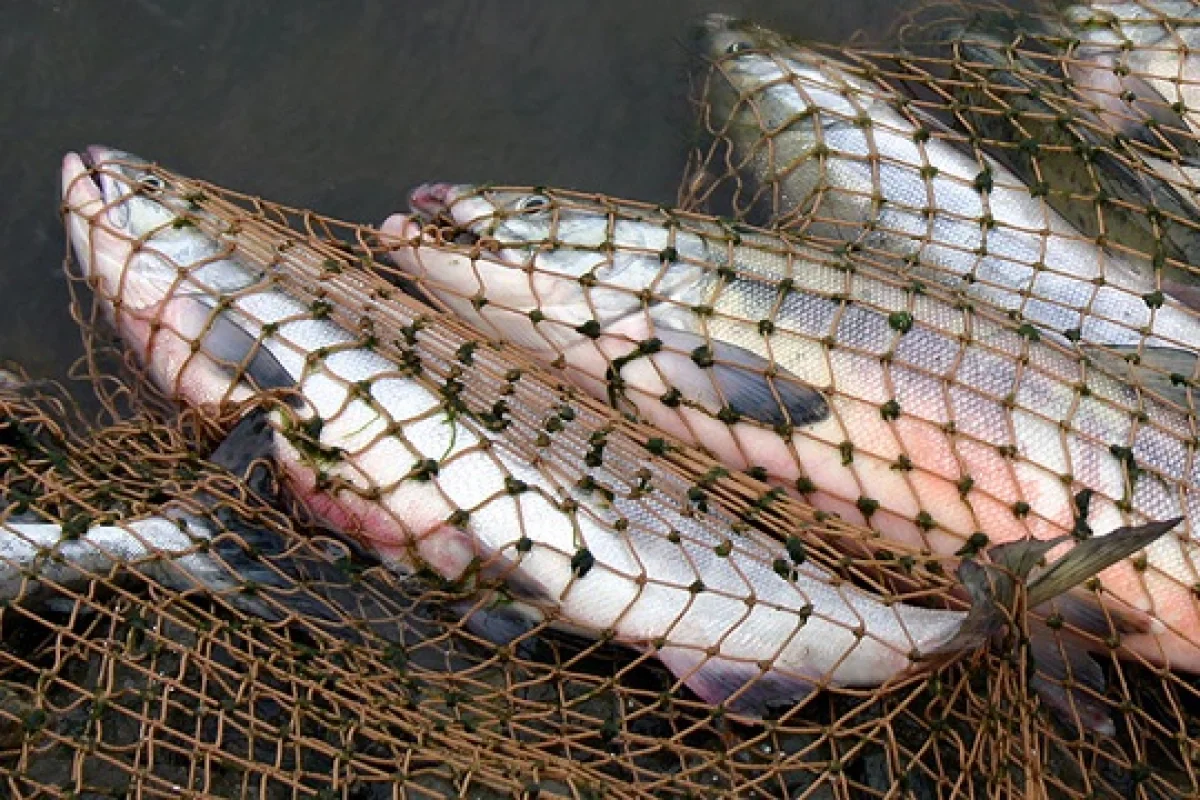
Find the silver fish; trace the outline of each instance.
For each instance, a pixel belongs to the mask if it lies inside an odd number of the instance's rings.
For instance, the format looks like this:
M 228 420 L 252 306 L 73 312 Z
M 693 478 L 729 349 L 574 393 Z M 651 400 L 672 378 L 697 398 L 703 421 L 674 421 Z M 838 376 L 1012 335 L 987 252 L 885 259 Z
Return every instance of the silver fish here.
M 920 21 L 904 25 L 899 32 L 901 54 L 862 53 L 882 80 L 914 98 L 914 113 L 929 111 L 945 123 L 960 123 L 997 157 L 1087 238 L 1152 260 L 1162 271 L 1163 290 L 1194 308 L 1200 303 L 1195 287 L 1200 281 L 1192 264 L 1200 262 L 1200 226 L 1195 221 L 1198 209 L 1194 194 L 1162 172 L 1161 161 L 1169 154 L 1181 163 L 1200 163 L 1200 141 L 1150 83 L 1106 69 L 1110 81 L 1120 81 L 1119 92 L 1099 95 L 1081 72 L 1092 65 L 1091 75 L 1102 69 L 1095 49 L 1071 46 L 1082 34 L 1057 15 L 1032 15 L 1004 5 L 974 4 L 933 7 Z M 1120 99 L 1135 98 L 1136 107 Z
M 1195 219 L 1200 182 L 1200 160 L 1193 145 L 1200 133 L 1200 10 L 1191 0 L 1145 0 L 1141 2 L 1111 2 L 1096 0 L 1067 6 L 1063 13 L 1078 40 L 1067 69 L 1077 94 L 1093 105 L 1107 111 L 1103 118 L 1125 138 L 1157 138 L 1157 147 L 1139 152 L 1148 172 L 1172 184 L 1193 204 L 1189 219 Z
M 289 489 L 334 526 L 368 544 L 399 570 L 422 564 L 455 582 L 502 580 L 510 607 L 553 624 L 650 651 L 705 701 L 753 714 L 770 704 L 802 698 L 821 685 L 877 685 L 913 670 L 920 655 L 976 645 L 992 631 L 999 612 L 987 588 L 996 574 L 979 568 L 962 572 L 978 603 L 970 613 L 894 604 L 843 582 L 744 524 L 713 501 L 705 511 L 692 501 L 695 484 L 672 473 L 605 415 L 567 404 L 561 391 L 505 370 L 488 371 L 476 337 L 445 341 L 445 330 L 384 301 L 389 289 L 360 287 L 354 275 L 325 272 L 321 255 L 294 241 L 275 241 L 256 260 L 229 227 L 220 236 L 188 223 L 204 201 L 128 155 L 92 147 L 88 163 L 74 153 L 64 160 L 63 185 L 71 237 L 80 261 L 122 335 L 161 385 L 189 404 L 228 409 L 229 399 L 263 398 L 261 386 L 279 387 L 288 401 L 271 409 L 274 455 L 289 478 Z M 1080 547 L 1059 561 L 1074 582 L 1119 551 Z M 350 307 L 331 303 L 333 289 L 356 296 L 372 313 L 348 327 L 334 320 Z M 386 320 L 396 344 L 353 330 L 377 316 Z M 1130 531 L 1121 553 L 1161 534 L 1163 529 Z M 321 274 L 330 282 L 315 296 L 309 279 Z M 1034 580 L 1031 595 L 1058 590 Z
M 420 216 L 394 215 L 381 228 L 397 245 L 390 257 L 419 287 L 490 336 L 520 345 L 597 396 L 628 401 L 649 423 L 709 450 L 731 469 L 760 469 L 823 509 L 917 549 L 947 555 L 984 543 L 1053 538 L 1076 529 L 1076 492 L 1094 492 L 1088 524 L 1095 532 L 1184 515 L 1187 527 L 1148 548 L 1144 561 L 1120 563 L 1099 576 L 1113 613 L 1132 617 L 1126 650 L 1181 669 L 1200 670 L 1200 560 L 1194 536 L 1200 521 L 1199 463 L 1193 417 L 1087 365 L 1074 352 L 1045 341 L 1033 326 L 1020 325 L 936 288 L 897 279 L 892 264 L 803 244 L 788 235 L 731 227 L 714 218 L 568 193 L 431 184 L 415 190 L 411 199 Z M 422 224 L 432 221 L 449 229 L 432 235 Z
M 38 608 L 72 607 L 71 594 L 87 594 L 95 582 L 111 586 L 134 574 L 180 592 L 199 590 L 220 598 L 243 612 L 271 621 L 298 620 L 356 643 L 360 634 L 345 624 L 348 619 L 361 621 L 378 635 L 395 640 L 400 634 L 348 573 L 334 564 L 346 548 L 329 544 L 319 552 L 305 552 L 275 530 L 247 518 L 209 491 L 199 489 L 188 497 L 169 501 L 156 514 L 103 524 L 80 518 L 65 522 L 47 520 L 26 503 L 16 504 L 0 516 L 0 601 Z M 269 500 L 263 468 L 254 463 L 264 447 L 263 436 L 274 436 L 258 412 L 245 417 L 207 461 L 243 480 L 237 491 L 265 504 Z M 16 375 L 2 390 L 18 390 L 28 385 Z M 7 380 L 12 373 L 0 373 Z
M 1117 125 L 1143 125 L 1148 118 L 1165 129 L 1164 136 L 1177 126 L 1176 117 L 1182 117 L 1194 136 L 1200 134 L 1200 7 L 1190 0 L 1094 0 L 1067 6 L 1062 14 L 1079 40 L 1068 69 L 1077 82 L 1076 90 L 1110 112 Z M 1162 145 L 1164 158 L 1186 156 L 1165 140 Z
M 1107 250 L 1084 237 L 1008 169 L 984 153 L 971 153 L 939 135 L 899 104 L 897 95 L 857 75 L 842 62 L 791 43 L 765 29 L 715 14 L 706 19 L 705 49 L 715 60 L 705 89 L 706 125 L 720 141 L 730 141 L 740 177 L 750 186 L 754 200 L 767 206 L 759 220 L 810 235 L 848 242 L 861 249 L 904 256 L 903 270 L 966 291 L 1051 332 L 1113 346 L 1200 346 L 1200 318 L 1166 292 L 1149 259 L 1137 259 Z

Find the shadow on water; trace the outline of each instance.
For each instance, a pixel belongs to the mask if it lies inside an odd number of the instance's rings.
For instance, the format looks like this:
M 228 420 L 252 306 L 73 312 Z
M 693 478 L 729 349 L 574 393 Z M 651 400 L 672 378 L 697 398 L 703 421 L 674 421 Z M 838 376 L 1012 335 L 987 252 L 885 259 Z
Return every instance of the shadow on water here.
M 34 376 L 60 376 L 80 352 L 79 337 L 67 313 L 67 291 L 59 269 L 64 245 L 57 210 L 57 167 L 63 153 L 95 141 L 121 147 L 198 177 L 352 220 L 375 223 L 403 205 L 407 189 L 419 182 L 439 179 L 555 185 L 663 202 L 672 200 L 682 169 L 689 120 L 685 77 L 687 24 L 704 11 L 746 14 L 806 37 L 836 42 L 860 28 L 885 26 L 890 0 L 719 2 L 715 0 L 506 2 L 480 0 L 320 2 L 212 0 L 24 0 L 0 4 L 0 73 L 6 77 L 0 108 L 5 143 L 0 156 L 0 358 L 21 361 Z

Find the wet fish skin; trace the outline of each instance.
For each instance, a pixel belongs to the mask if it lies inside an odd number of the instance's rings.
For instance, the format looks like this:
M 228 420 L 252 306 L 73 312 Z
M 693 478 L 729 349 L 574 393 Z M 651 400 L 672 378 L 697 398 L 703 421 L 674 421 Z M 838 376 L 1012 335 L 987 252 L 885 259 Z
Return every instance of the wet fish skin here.
M 1166 134 L 1177 132 L 1179 116 L 1195 136 L 1200 132 L 1200 10 L 1190 0 L 1093 0 L 1083 3 L 1063 4 L 1063 18 L 1080 40 L 1069 68 L 1078 83 L 1078 91 L 1101 107 L 1110 107 L 1112 119 L 1136 124 L 1147 117 L 1155 118 Z M 1192 157 L 1193 152 L 1181 152 L 1169 141 L 1163 145 L 1164 157 Z
M 634 491 L 648 465 L 644 449 L 611 434 L 603 463 L 586 469 L 582 453 L 565 452 L 564 440 L 587 444 L 595 430 L 576 431 L 564 413 L 559 437 L 541 458 L 558 470 L 553 482 L 532 454 L 451 414 L 436 384 L 418 380 L 401 366 L 360 345 L 356 337 L 298 301 L 193 226 L 178 226 L 166 192 L 151 185 L 132 198 L 115 175 L 124 175 L 135 185 L 151 176 L 140 160 L 97 147 L 89 156 L 101 168 L 98 186 L 84 161 L 72 153 L 64 162 L 63 184 L 72 239 L 85 270 L 104 298 L 123 300 L 111 310 L 118 329 L 161 386 L 195 406 L 224 407 L 256 395 L 250 379 L 268 373 L 259 384 L 276 385 L 281 370 L 291 375 L 293 407 L 272 410 L 275 455 L 289 478 L 289 488 L 334 526 L 372 546 L 386 562 L 400 569 L 422 562 L 448 579 L 503 576 L 519 608 L 592 633 L 611 630 L 619 642 L 650 649 L 701 698 L 752 714 L 825 685 L 876 685 L 914 668 L 914 654 L 933 652 L 954 641 L 969 615 L 892 603 L 845 585 L 810 564 L 798 565 L 792 582 L 773 567 L 783 548 L 752 533 L 730 541 L 733 518 L 721 512 L 682 514 L 677 498 L 686 495 L 687 482 L 656 469 L 649 495 Z M 575 486 L 583 476 L 615 490 L 610 498 Z M 352 387 L 369 385 L 369 403 Z M 540 424 L 546 406 L 531 406 Z
M 1185 265 L 1200 260 L 1200 228 L 1193 221 L 1198 209 L 1194 199 L 1146 164 L 1157 165 L 1164 147 L 1188 160 L 1200 158 L 1200 145 L 1186 132 L 1187 126 L 1148 83 L 1136 84 L 1150 110 L 1134 115 L 1128 107 L 1119 119 L 1104 111 L 1111 96 L 1102 103 L 1086 87 L 1076 96 L 1079 69 L 1092 57 L 1091 51 L 1069 52 L 1071 29 L 1058 19 L 987 6 L 966 17 L 952 17 L 905 27 L 900 35 L 904 55 L 887 59 L 887 79 L 916 94 L 935 93 L 934 103 L 952 104 L 968 130 L 984 138 L 986 146 L 1031 187 L 1039 186 L 1047 203 L 1088 238 L 1143 255 L 1163 264 L 1163 282 L 1168 293 L 1192 305 L 1197 273 Z M 1157 111 L 1153 126 L 1143 122 Z M 1123 85 L 1117 95 L 1132 91 Z
M 905 256 L 904 271 L 958 289 L 1016 314 L 1049 332 L 1069 331 L 1087 341 L 1119 346 L 1200 346 L 1200 321 L 1192 310 L 1167 293 L 1151 262 L 1108 251 L 1084 237 L 1001 163 L 983 153 L 969 152 L 938 136 L 898 105 L 898 96 L 855 75 L 848 65 L 790 43 L 774 32 L 718 15 L 707 17 L 704 46 L 715 62 L 704 93 L 708 128 L 732 145 L 740 179 L 754 192 L 758 209 L 735 197 L 736 208 L 751 222 L 786 228 L 803 234 L 849 242 L 866 250 Z
M 1075 91 L 1092 104 L 1109 109 L 1106 120 L 1124 134 L 1149 131 L 1158 139 L 1157 148 L 1139 154 L 1147 172 L 1173 185 L 1191 204 L 1188 219 L 1194 219 L 1200 191 L 1200 159 L 1193 150 L 1200 132 L 1200 38 L 1200 12 L 1193 3 L 1170 0 L 1147 0 L 1143 2 L 1095 2 L 1068 4 L 1063 13 L 1080 41 L 1073 53 L 1069 71 L 1075 80 Z M 1200 304 L 1193 291 L 1188 300 L 1194 306 Z M 1170 204 L 1164 210 L 1171 215 L 1176 210 Z M 1148 117 L 1154 125 L 1144 123 Z
M 759 468 L 824 509 L 906 545 L 945 555 L 957 553 L 978 534 L 991 543 L 1060 536 L 1074 529 L 1076 490 L 1095 491 L 1089 524 L 1095 532 L 1184 515 L 1185 527 L 1148 548 L 1144 569 L 1126 562 L 1099 575 L 1109 606 L 1142 621 L 1123 641 L 1129 650 L 1180 669 L 1200 670 L 1200 611 L 1192 590 L 1200 573 L 1194 537 L 1200 518 L 1196 438 L 1188 415 L 1106 374 L 1036 332 L 934 287 L 895 278 L 894 264 L 807 245 L 777 232 L 731 227 L 717 219 L 549 190 L 536 192 L 431 183 L 412 193 L 418 216 L 394 215 L 381 228 L 398 244 L 390 258 L 425 291 L 496 339 L 517 342 L 599 398 L 617 395 L 655 426 L 707 449 L 732 469 Z M 428 220 L 449 227 L 450 244 L 421 232 Z M 778 426 L 779 414 L 789 415 L 792 426 Z

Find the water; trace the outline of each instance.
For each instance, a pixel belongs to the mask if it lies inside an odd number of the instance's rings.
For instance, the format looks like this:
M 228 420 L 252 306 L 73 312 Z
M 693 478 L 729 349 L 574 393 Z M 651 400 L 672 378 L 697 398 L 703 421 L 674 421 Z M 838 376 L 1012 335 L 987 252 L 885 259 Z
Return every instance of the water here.
M 706 0 L 534 0 L 349 1 L 244 0 L 11 0 L 0 4 L 1 125 L 5 133 L 0 161 L 0 358 L 22 362 L 34 376 L 61 377 L 81 350 L 60 268 L 65 245 L 58 213 L 58 167 L 63 153 L 96 141 L 125 149 L 190 175 L 354 221 L 375 223 L 404 206 L 407 189 L 426 180 L 487 181 L 554 185 L 660 202 L 673 200 L 682 168 L 690 112 L 686 100 L 687 26 L 697 15 L 713 10 L 747 15 L 797 35 L 836 43 L 861 28 L 877 29 L 888 21 L 892 0 L 775 0 L 755 3 Z

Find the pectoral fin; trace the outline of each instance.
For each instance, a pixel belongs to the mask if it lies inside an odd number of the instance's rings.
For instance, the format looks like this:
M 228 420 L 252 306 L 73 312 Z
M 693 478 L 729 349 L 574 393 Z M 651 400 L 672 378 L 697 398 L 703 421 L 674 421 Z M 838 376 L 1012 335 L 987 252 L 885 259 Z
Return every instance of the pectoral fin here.
M 1118 69 L 1114 56 L 1089 48 L 1081 48 L 1068 70 L 1077 82 L 1079 93 L 1093 105 L 1092 111 L 1112 132 L 1138 144 L 1151 147 L 1158 151 L 1168 151 L 1187 163 L 1200 156 L 1195 140 L 1186 123 L 1157 89 L 1145 79 Z
M 817 423 L 829 417 L 829 405 L 822 393 L 791 375 L 767 359 L 741 347 L 692 333 L 672 330 L 658 330 L 656 334 L 665 348 L 652 356 L 660 370 L 685 397 L 699 401 L 711 410 L 727 407 L 739 416 L 773 426 L 789 424 L 802 427 Z
M 179 302 L 193 303 L 204 314 L 207 321 L 203 331 L 198 334 L 202 351 L 221 366 L 229 370 L 239 379 L 248 381 L 257 391 L 268 391 L 293 388 L 297 382 L 260 340 L 230 316 L 230 311 L 217 312 L 209 298 L 197 295 L 179 298 Z

